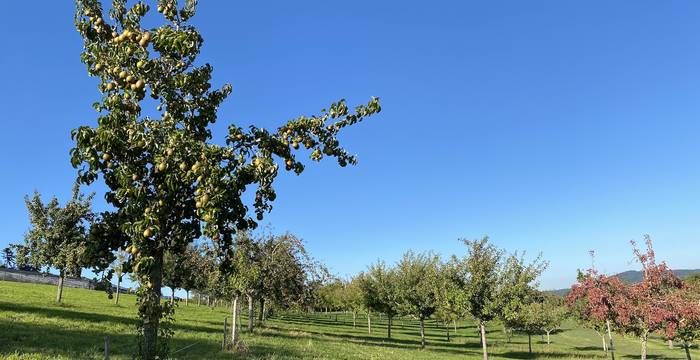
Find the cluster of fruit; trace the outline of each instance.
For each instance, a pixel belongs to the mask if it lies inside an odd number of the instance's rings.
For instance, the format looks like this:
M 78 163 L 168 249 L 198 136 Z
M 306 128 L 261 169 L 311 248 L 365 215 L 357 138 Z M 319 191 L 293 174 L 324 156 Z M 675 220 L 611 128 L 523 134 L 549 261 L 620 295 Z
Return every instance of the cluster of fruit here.
M 131 31 L 130 29 L 125 29 L 120 35 L 116 31 L 112 32 L 112 43 L 120 44 L 128 40 L 136 43 L 140 46 L 144 48 L 148 47 L 152 37 L 151 33 L 147 31 L 142 33 L 135 31 Z

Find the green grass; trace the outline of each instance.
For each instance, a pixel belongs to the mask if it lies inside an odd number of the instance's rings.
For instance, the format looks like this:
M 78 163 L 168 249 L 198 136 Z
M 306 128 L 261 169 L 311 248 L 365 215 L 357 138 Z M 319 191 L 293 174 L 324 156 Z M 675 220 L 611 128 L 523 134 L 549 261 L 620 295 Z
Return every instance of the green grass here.
M 395 320 L 391 340 L 386 340 L 386 322 L 374 317 L 372 335 L 367 333 L 365 317 L 358 316 L 358 326 L 353 328 L 350 314 L 312 315 L 280 314 L 268 320 L 264 328 L 259 328 L 252 334 L 243 333 L 242 338 L 247 350 L 237 354 L 222 352 L 221 347 L 224 317 L 229 315 L 230 309 L 201 307 L 191 303 L 188 307 L 181 303 L 176 311 L 175 335 L 170 348 L 176 350 L 191 346 L 173 355 L 178 359 L 294 359 L 298 358 L 321 359 L 481 359 L 480 347 L 475 326 L 470 322 L 458 322 L 458 334 L 447 343 L 444 328 L 437 327 L 432 320 L 428 322 L 426 350 L 418 350 L 418 322 L 406 319 Z M 131 359 L 135 349 L 136 340 L 134 332 L 136 322 L 134 296 L 123 296 L 118 307 L 102 292 L 68 288 L 64 290 L 64 301 L 60 306 L 54 302 L 55 290 L 53 286 L 16 283 L 0 281 L 0 359 L 104 359 L 103 338 L 109 336 L 111 344 L 111 359 Z M 568 324 L 551 338 L 553 342 L 549 347 L 539 336 L 533 338 L 533 355 L 527 354 L 527 337 L 517 334 L 509 344 L 497 324 L 491 326 L 488 336 L 492 359 L 518 359 L 541 358 L 574 359 L 604 359 L 599 339 L 594 332 Z M 686 359 L 682 349 L 668 350 L 666 344 L 658 338 L 650 342 L 649 354 L 651 359 Z M 617 336 L 617 359 L 638 359 L 639 346 L 637 341 Z M 693 357 L 700 356 L 700 352 L 693 350 Z

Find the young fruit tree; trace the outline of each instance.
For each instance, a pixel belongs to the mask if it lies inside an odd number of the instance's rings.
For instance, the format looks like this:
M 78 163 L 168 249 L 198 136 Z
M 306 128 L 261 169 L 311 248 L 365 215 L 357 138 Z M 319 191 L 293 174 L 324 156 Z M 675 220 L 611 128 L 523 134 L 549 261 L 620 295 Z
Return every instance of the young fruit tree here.
M 551 334 L 561 327 L 562 322 L 567 318 L 567 313 L 566 309 L 563 305 L 561 298 L 555 298 L 551 296 L 545 296 L 542 305 L 541 312 L 539 313 L 542 318 L 543 327 L 542 328 L 546 335 L 546 341 L 549 346 L 551 343 Z
M 627 288 L 617 277 L 611 277 L 598 273 L 596 269 L 592 268 L 584 272 L 579 272 L 577 283 L 571 286 L 571 290 L 565 299 L 566 306 L 574 313 L 581 323 L 587 324 L 591 328 L 599 332 L 603 332 L 607 334 L 609 344 L 608 347 L 603 339 L 603 351 L 609 350 L 612 359 L 615 359 L 614 345 L 612 336 L 613 328 L 617 323 L 621 306 L 626 302 Z
M 546 334 L 546 341 L 548 345 L 551 343 L 550 335 L 552 331 L 559 327 L 564 319 L 565 315 L 565 309 L 553 301 L 546 299 L 542 296 L 542 298 L 524 305 L 519 308 L 518 312 L 509 318 L 508 325 L 516 330 L 527 334 L 528 338 L 528 352 L 532 354 L 532 335 L 542 334 Z
M 41 200 L 41 195 L 36 191 L 32 197 L 25 196 L 25 202 L 27 207 L 31 227 L 25 236 L 25 243 L 21 247 L 22 253 L 18 260 L 18 266 L 30 265 L 38 269 L 46 267 L 57 269 L 59 273 L 56 301 L 60 303 L 62 299 L 63 285 L 66 276 L 79 277 L 83 268 L 89 266 L 92 262 L 90 258 L 91 253 L 89 245 L 90 227 L 95 217 L 91 209 L 91 200 L 93 195 L 85 196 L 79 192 L 79 186 L 76 182 L 73 191 L 72 198 L 61 208 L 58 198 L 54 197 L 46 204 Z
M 11 269 L 15 267 L 16 265 L 16 258 L 13 249 L 10 247 L 6 247 L 0 252 L 0 256 L 2 256 L 3 263 L 2 267 L 8 268 Z
M 124 251 L 118 251 L 115 255 L 115 260 L 110 265 L 110 269 L 116 277 L 117 279 L 115 302 L 116 306 L 119 304 L 121 288 L 121 283 L 125 274 L 125 264 L 128 259 L 128 254 Z
M 452 324 L 455 334 L 457 330 L 456 323 L 460 315 L 460 311 L 457 300 L 459 289 L 456 285 L 459 283 L 460 269 L 459 259 L 453 255 L 447 263 L 443 264 L 440 271 L 441 275 L 438 287 L 439 294 L 438 298 L 439 302 L 435 315 L 438 319 L 442 321 L 446 331 L 446 338 L 449 343 L 450 340 L 450 324 Z
M 387 317 L 387 338 L 391 339 L 391 333 L 394 317 L 399 314 L 400 293 L 398 287 L 398 282 L 396 270 L 388 267 L 384 262 L 379 261 L 369 266 L 368 271 L 360 275 L 361 280 L 360 285 L 363 298 L 364 306 L 367 310 L 367 316 L 368 332 L 371 333 L 371 312 L 384 313 Z
M 684 287 L 683 283 L 668 267 L 665 262 L 657 263 L 650 236 L 645 235 L 646 251 L 642 252 L 632 240 L 634 254 L 642 266 L 642 272 L 643 276 L 640 282 L 630 285 L 627 290 L 627 294 L 620 303 L 618 309 L 618 323 L 622 331 L 635 336 L 639 338 L 641 345 L 641 359 L 646 360 L 647 354 L 648 337 L 653 333 L 668 330 L 667 326 L 676 316 L 674 308 L 667 298 L 674 293 Z
M 398 290 L 398 304 L 401 313 L 407 315 L 417 318 L 419 321 L 420 339 L 420 347 L 422 350 L 425 346 L 425 320 L 434 314 L 439 305 L 440 287 L 440 260 L 438 256 L 430 253 L 426 253 L 416 254 L 409 250 L 396 265 L 396 286 Z
M 686 287 L 687 288 L 676 291 L 667 297 L 666 301 L 671 305 L 673 316 L 667 323 L 664 330 L 665 334 L 668 338 L 679 342 L 682 346 L 685 352 L 687 360 L 691 360 L 690 348 L 694 342 L 700 339 L 700 296 L 690 288 Z
M 541 255 L 535 258 L 534 261 L 528 264 L 525 259 L 523 254 L 516 253 L 507 257 L 501 269 L 498 283 L 497 298 L 499 311 L 498 316 L 507 328 L 517 328 L 518 325 L 522 325 L 519 321 L 522 308 L 532 303 L 540 300 L 541 295 L 537 289 L 537 285 L 536 280 L 545 269 L 548 263 L 541 261 Z
M 291 233 L 286 233 L 278 236 L 270 235 L 262 235 L 258 241 L 260 252 L 259 260 L 260 264 L 260 286 L 257 299 L 259 306 L 258 320 L 260 324 L 264 324 L 266 314 L 273 304 L 282 309 L 289 309 L 303 297 L 305 283 L 308 276 L 307 271 L 310 267 L 312 262 L 301 240 Z
M 342 297 L 343 307 L 352 313 L 353 321 L 353 328 L 355 328 L 357 324 L 357 313 L 366 310 L 364 307 L 364 303 L 362 295 L 361 281 L 361 277 L 357 276 L 344 284 L 343 293 Z
M 152 8 L 142 1 L 128 7 L 125 0 L 114 0 L 107 14 L 100 0 L 76 0 L 75 26 L 85 42 L 81 58 L 90 76 L 97 77 L 101 99 L 93 105 L 99 113 L 96 124 L 79 127 L 71 133 L 76 145 L 71 151 L 73 166 L 79 169 L 79 180 L 87 185 L 101 177 L 108 188 L 105 198 L 121 219 L 121 228 L 129 239 L 117 247 L 130 250 L 134 273 L 143 285 L 137 291 L 141 358 L 148 359 L 167 354 L 167 341 L 158 341 L 159 335 L 168 337 L 172 332 L 161 319 L 171 319 L 173 308 L 167 303 L 161 303 L 162 269 L 165 253 L 182 254 L 191 242 L 203 235 L 208 236 L 227 257 L 236 232 L 254 228 L 257 224 L 243 196 L 246 191 L 256 192 L 251 205 L 259 222 L 277 195 L 272 185 L 279 172 L 278 161 L 286 169 L 298 174 L 305 170 L 296 150 L 303 147 L 314 162 L 326 157 L 336 158 L 340 166 L 356 163 L 356 159 L 341 147 L 337 137 L 340 131 L 380 111 L 379 100 L 375 98 L 351 111 L 343 100 L 332 104 L 319 115 L 298 117 L 271 131 L 253 126 L 246 130 L 231 123 L 223 143 L 213 141 L 210 127 L 217 119 L 217 109 L 231 92 L 231 85 L 212 90 L 211 81 L 213 66 L 196 62 L 203 43 L 202 35 L 187 21 L 195 14 L 196 0 L 186 0 L 181 8 L 176 0 L 158 0 L 156 8 L 164 21 L 155 27 L 144 28 L 141 21 Z
M 459 272 L 455 279 L 458 293 L 456 297 L 459 308 L 467 315 L 471 315 L 477 322 L 479 330 L 484 360 L 488 360 L 486 332 L 486 324 L 496 318 L 499 314 L 498 284 L 500 275 L 503 251 L 488 242 L 488 236 L 478 240 L 462 240 L 467 248 L 467 255 L 459 261 Z
M 189 305 L 190 293 L 191 290 L 196 288 L 198 284 L 201 268 L 200 269 L 201 259 L 201 254 L 199 248 L 193 244 L 190 244 L 187 248 L 180 264 L 180 266 L 184 269 L 182 272 L 183 276 L 181 279 L 181 286 L 185 291 L 185 305 Z

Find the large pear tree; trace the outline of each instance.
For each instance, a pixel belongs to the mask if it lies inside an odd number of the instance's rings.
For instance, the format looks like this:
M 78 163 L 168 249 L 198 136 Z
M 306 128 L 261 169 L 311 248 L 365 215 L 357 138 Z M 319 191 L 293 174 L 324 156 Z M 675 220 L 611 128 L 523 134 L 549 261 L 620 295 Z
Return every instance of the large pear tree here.
M 128 239 L 117 246 L 130 253 L 131 270 L 144 285 L 138 290 L 138 309 L 141 335 L 140 350 L 142 358 L 151 359 L 167 351 L 167 341 L 158 341 L 159 335 L 170 335 L 170 330 L 160 320 L 171 318 L 173 308 L 166 302 L 160 302 L 164 253 L 180 254 L 196 239 L 203 235 L 212 238 L 224 259 L 230 254 L 235 232 L 255 228 L 276 198 L 273 182 L 279 172 L 279 165 L 298 174 L 305 169 L 297 155 L 309 155 L 315 162 L 325 157 L 335 158 L 340 165 L 355 164 L 356 159 L 340 146 L 337 136 L 342 129 L 380 111 L 379 100 L 375 98 L 351 111 L 343 100 L 332 104 L 319 115 L 298 117 L 270 130 L 251 126 L 248 130 L 231 123 L 223 142 L 213 142 L 210 127 L 217 119 L 217 109 L 231 92 L 230 84 L 214 90 L 211 85 L 213 66 L 196 62 L 203 42 L 202 35 L 187 21 L 195 14 L 196 0 L 187 0 L 182 7 L 174 0 L 159 0 L 155 7 L 162 16 L 161 25 L 145 29 L 141 22 L 152 7 L 141 1 L 127 7 L 126 0 L 113 0 L 108 12 L 99 0 L 78 0 L 74 24 L 85 42 L 81 58 L 90 76 L 96 77 L 101 98 L 93 105 L 99 114 L 95 124 L 75 129 L 72 134 L 75 144 L 71 152 L 73 166 L 79 169 L 79 180 L 88 185 L 101 177 L 107 187 L 106 200 L 113 206 Z M 242 199 L 246 190 L 255 192 L 249 205 Z

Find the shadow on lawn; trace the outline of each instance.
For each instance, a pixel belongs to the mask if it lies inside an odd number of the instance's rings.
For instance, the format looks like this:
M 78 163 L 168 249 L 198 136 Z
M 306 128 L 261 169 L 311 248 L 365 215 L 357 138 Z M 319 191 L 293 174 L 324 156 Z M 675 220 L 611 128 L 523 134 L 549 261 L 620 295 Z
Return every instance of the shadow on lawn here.
M 686 356 L 671 357 L 664 355 L 647 354 L 647 359 L 654 359 L 675 360 L 679 360 L 686 359 Z M 620 357 L 622 358 L 633 359 L 637 359 L 641 356 L 637 355 L 624 355 Z M 683 350 L 678 350 L 681 351 Z
M 372 328 L 377 335 L 360 335 L 366 333 L 366 323 L 360 324 L 356 327 L 352 327 L 352 322 L 336 322 L 325 319 L 320 320 L 312 316 L 301 316 L 299 315 L 293 316 L 286 315 L 276 318 L 278 322 L 300 327 L 293 330 L 303 331 L 313 326 L 326 327 L 334 331 L 324 332 L 315 331 L 319 334 L 330 336 L 338 336 L 353 337 L 361 339 L 388 340 L 381 335 L 386 333 L 387 322 L 374 322 Z M 455 334 L 453 327 L 450 327 L 450 337 L 454 340 L 447 342 L 446 328 L 430 322 L 426 326 L 426 340 L 430 342 L 444 344 L 451 346 L 455 345 L 454 338 L 466 339 L 473 338 L 478 340 L 479 336 L 475 328 L 472 332 L 472 327 L 458 327 L 459 331 Z M 414 320 L 395 320 L 392 327 L 392 335 L 403 335 L 417 338 L 419 335 L 419 329 L 418 322 Z M 489 333 L 498 332 L 498 330 L 492 329 L 486 332 Z M 346 334 L 339 334 L 335 329 L 339 329 Z M 418 345 L 418 339 L 412 342 Z
M 39 314 L 48 318 L 57 318 L 98 323 L 110 322 L 136 328 L 138 321 L 136 318 L 131 318 L 99 313 L 91 313 L 72 310 L 60 305 L 49 307 L 41 307 L 0 302 L 0 310 L 19 313 L 26 313 L 35 315 Z M 180 324 L 176 321 L 173 325 L 173 330 L 184 330 L 209 333 L 220 333 L 218 329 L 209 327 Z
M 418 339 L 413 340 L 405 339 L 388 339 L 378 336 L 364 335 L 342 334 L 325 332 L 306 329 L 293 329 L 269 325 L 265 328 L 275 331 L 263 334 L 267 336 L 278 337 L 298 340 L 301 336 L 291 335 L 290 332 L 297 332 L 311 336 L 320 336 L 337 340 L 351 342 L 363 345 L 383 347 L 388 347 L 411 350 L 419 350 L 420 343 Z M 449 343 L 442 341 L 426 341 L 426 351 L 444 352 L 454 354 L 463 354 L 471 352 L 478 352 L 481 348 L 479 343 L 470 343 L 462 344 L 454 342 Z
M 4 330 L 0 335 L 0 358 L 16 354 L 25 355 L 36 355 L 40 358 L 52 358 L 60 356 L 72 359 L 101 358 L 104 353 L 104 337 L 108 335 L 110 343 L 110 356 L 129 358 L 137 352 L 137 339 L 135 335 L 127 333 L 117 334 L 110 332 L 97 331 L 93 329 L 79 330 L 44 324 L 32 324 L 0 321 L 0 325 Z M 232 354 L 227 354 L 220 352 L 220 342 L 200 339 L 195 341 L 191 340 L 181 340 L 176 337 L 170 341 L 171 353 L 181 349 L 181 351 L 173 356 L 178 359 L 230 358 Z M 257 346 L 262 352 L 274 353 L 275 349 Z
M 109 335 L 111 355 L 129 355 L 135 352 L 135 336 L 130 334 L 118 334 L 102 332 L 91 329 L 82 330 L 76 329 L 68 329 L 58 326 L 10 321 L 0 321 L 0 325 L 4 330 L 0 335 L 0 355 L 9 355 L 17 353 L 24 354 L 39 354 L 43 358 L 52 358 L 58 355 L 76 359 L 83 358 L 97 354 L 104 353 L 104 337 Z
M 509 359 L 530 359 L 553 358 L 570 358 L 573 356 L 569 353 L 552 352 L 542 353 L 534 352 L 532 353 L 516 351 L 500 353 L 497 356 Z M 600 357 L 589 355 L 583 355 L 577 354 L 575 358 L 589 358 L 593 359 Z

